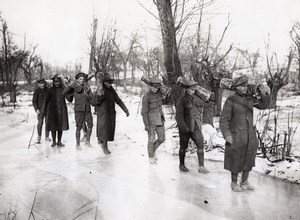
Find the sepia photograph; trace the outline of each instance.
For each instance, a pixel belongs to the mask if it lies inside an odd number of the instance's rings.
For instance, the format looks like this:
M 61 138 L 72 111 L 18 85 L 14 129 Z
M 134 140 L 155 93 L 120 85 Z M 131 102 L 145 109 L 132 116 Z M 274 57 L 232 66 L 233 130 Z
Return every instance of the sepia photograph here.
M 300 211 L 300 0 L 70 0 L 0 0 L 0 220 L 239 220 L 300 220 Z

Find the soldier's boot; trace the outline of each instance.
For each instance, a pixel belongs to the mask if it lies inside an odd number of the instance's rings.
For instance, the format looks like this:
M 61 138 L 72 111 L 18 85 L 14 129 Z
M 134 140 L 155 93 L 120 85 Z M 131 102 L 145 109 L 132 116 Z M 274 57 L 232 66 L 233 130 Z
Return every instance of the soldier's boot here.
M 236 192 L 241 192 L 242 190 L 241 186 L 237 184 L 239 183 L 235 182 L 232 182 L 231 185 L 232 190 Z
M 255 188 L 249 184 L 248 180 L 249 172 L 250 171 L 244 171 L 242 174 L 242 179 L 240 185 L 243 190 L 254 190 Z
M 254 190 L 255 188 L 251 185 L 250 185 L 248 181 L 242 181 L 240 184 L 241 188 L 244 190 Z
M 41 143 L 41 136 L 38 136 L 37 139 L 36 143 L 39 143 L 37 144 Z
M 57 146 L 59 147 L 63 147 L 66 145 L 61 142 L 63 132 L 61 131 L 56 132 L 58 133 L 58 139 Z
M 82 150 L 81 146 L 80 145 L 80 131 L 76 131 L 76 149 L 78 150 Z
M 46 130 L 45 135 L 45 141 L 51 141 L 51 139 L 49 137 L 49 131 Z
M 149 163 L 152 164 L 157 164 L 155 158 L 154 157 L 150 157 L 149 159 Z
M 197 149 L 197 153 L 199 166 L 198 171 L 200 173 L 206 173 L 210 172 L 204 167 L 204 150 L 202 149 Z
M 154 153 L 154 157 L 155 161 L 158 161 L 159 160 L 156 154 L 157 153 Z
M 52 138 L 52 142 L 51 147 L 55 147 L 56 145 L 56 131 L 51 131 Z
M 90 139 L 92 131 L 92 129 L 90 128 L 87 129 L 86 138 L 85 145 L 88 147 L 92 147 L 91 142 L 90 144 Z
M 86 143 L 87 137 L 87 132 L 84 132 L 84 135 L 81 140 L 83 143 L 85 141 Z
M 110 154 L 111 153 L 108 149 L 107 141 L 103 141 L 102 143 L 103 149 L 104 154 Z
M 184 172 L 188 172 L 189 170 L 185 165 L 185 161 L 184 163 L 185 159 L 186 149 L 184 149 L 180 148 L 179 153 L 179 159 L 180 161 L 179 170 Z

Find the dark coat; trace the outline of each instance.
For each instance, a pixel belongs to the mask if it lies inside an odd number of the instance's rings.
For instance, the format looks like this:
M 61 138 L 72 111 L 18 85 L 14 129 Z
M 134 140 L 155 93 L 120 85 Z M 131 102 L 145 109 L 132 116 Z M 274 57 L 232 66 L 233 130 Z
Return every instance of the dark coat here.
M 42 112 L 44 115 L 46 107 L 44 107 L 48 105 L 48 111 L 49 109 L 48 116 L 48 122 L 47 127 L 49 131 L 59 131 L 68 130 L 69 128 L 68 117 L 68 113 L 66 104 L 65 97 L 62 93 L 64 89 L 62 86 L 57 88 L 53 87 L 49 88 L 46 94 L 45 101 L 43 105 Z
M 150 90 L 143 96 L 142 101 L 142 114 L 144 125 L 147 126 L 151 125 L 160 126 L 164 124 L 165 118 L 164 114 L 162 110 L 162 105 L 167 103 L 168 99 L 169 98 L 164 99 L 162 94 L 158 92 L 157 93 L 151 92 Z
M 201 131 L 202 115 L 202 109 L 205 104 L 199 97 L 195 96 L 193 97 L 185 93 L 178 101 L 176 105 L 176 119 L 178 126 L 179 130 L 180 130 L 184 132 L 190 131 L 188 132 L 194 132 L 196 123 Z
M 41 111 L 43 105 L 47 90 L 46 88 L 42 89 L 38 87 L 34 92 L 33 95 L 32 103 L 35 110 L 35 111 L 39 110 Z
M 253 98 L 252 96 L 247 95 L 243 95 L 237 92 L 226 100 L 221 113 L 220 120 L 220 128 L 224 138 L 227 140 L 231 137 L 233 141 L 232 145 L 226 146 L 225 150 L 224 163 L 224 168 L 234 173 L 238 173 L 242 171 L 250 171 L 255 165 L 255 161 L 256 153 L 258 146 L 258 142 L 255 129 L 253 126 L 253 107 L 260 109 L 264 109 L 268 108 L 270 101 L 270 96 L 265 96 L 260 99 Z
M 92 105 L 96 106 L 97 118 L 97 129 L 96 129 L 98 140 L 103 141 L 113 141 L 114 139 L 115 130 L 116 118 L 115 103 L 117 103 L 122 109 L 126 114 L 128 111 L 125 105 L 121 99 L 120 99 L 115 90 L 111 87 L 109 88 L 105 88 L 104 93 L 103 95 L 96 95 L 96 94 L 93 96 Z
M 63 94 L 64 95 L 72 101 L 74 97 L 74 111 L 77 112 L 91 112 L 91 108 L 92 92 L 88 84 L 86 83 L 82 86 L 75 83 L 72 84 L 64 89 Z

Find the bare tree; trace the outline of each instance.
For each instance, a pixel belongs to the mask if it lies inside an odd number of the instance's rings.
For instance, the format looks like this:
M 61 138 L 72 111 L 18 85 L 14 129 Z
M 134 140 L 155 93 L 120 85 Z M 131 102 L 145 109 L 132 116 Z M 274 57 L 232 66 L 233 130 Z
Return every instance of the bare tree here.
M 296 22 L 293 26 L 291 32 L 290 30 L 290 34 L 291 38 L 295 45 L 296 49 L 296 56 L 298 67 L 298 74 L 297 78 L 298 80 L 297 87 L 299 90 L 300 86 L 300 22 Z
M 160 75 L 163 71 L 164 67 L 163 60 L 163 52 L 157 47 L 153 47 L 155 48 L 147 48 L 147 51 L 144 51 L 144 57 L 142 63 L 143 64 L 139 67 L 143 72 L 143 73 L 149 76 L 153 76 L 156 77 Z
M 26 57 L 27 53 L 21 50 L 15 45 L 13 43 L 12 38 L 12 34 L 9 33 L 8 28 L 6 21 L 0 16 L 1 27 L 0 28 L 1 36 L 1 40 L 0 63 L 0 67 L 1 79 L 3 88 L 1 93 L 8 91 L 10 95 L 10 102 L 16 103 L 17 81 L 22 65 L 22 64 Z
M 284 86 L 288 84 L 289 74 L 290 68 L 293 58 L 293 52 L 291 49 L 288 56 L 287 55 L 288 60 L 286 66 L 280 66 L 279 62 L 278 61 L 276 53 L 273 53 L 271 57 L 270 58 L 267 52 L 266 54 L 266 58 L 268 72 L 267 70 L 267 83 L 271 90 L 271 95 L 270 108 L 276 108 L 277 96 L 280 89 Z M 267 48 L 269 47 L 268 45 Z
M 175 85 L 177 77 L 182 76 L 182 71 L 178 53 L 178 50 L 176 38 L 176 32 L 178 28 L 182 27 L 183 21 L 183 17 L 181 23 L 180 21 L 176 27 L 175 24 L 175 18 L 173 18 L 177 16 L 178 1 L 173 2 L 174 10 L 172 10 L 172 0 L 155 0 L 153 1 L 156 6 L 158 10 L 160 24 L 162 36 L 162 40 L 164 53 L 164 61 L 169 83 L 171 85 Z
M 118 55 L 121 59 L 123 67 L 124 76 L 123 85 L 124 90 L 126 91 L 127 83 L 127 70 L 130 57 L 132 54 L 135 48 L 138 47 L 138 38 L 139 38 L 137 33 L 133 33 L 135 34 L 132 34 L 131 39 L 130 38 L 128 49 L 125 51 L 121 51 L 120 44 L 117 44 L 115 38 L 112 39 L 112 42 L 114 46 L 116 49 Z
M 194 79 L 199 82 L 199 84 L 210 91 L 214 92 L 214 96 L 215 102 L 208 105 L 204 108 L 203 113 L 203 121 L 206 123 L 213 124 L 213 116 L 219 116 L 221 111 L 222 97 L 222 91 L 219 86 L 219 81 L 224 77 L 228 77 L 230 74 L 230 70 L 227 69 L 226 65 L 224 65 L 226 58 L 233 48 L 233 45 L 230 45 L 226 51 L 222 53 L 220 52 L 220 48 L 227 30 L 230 24 L 229 16 L 227 24 L 226 25 L 218 42 L 214 45 L 211 41 L 212 36 L 211 31 L 211 26 L 208 27 L 208 33 L 206 38 L 202 35 L 201 37 L 201 31 L 202 13 L 200 13 L 200 17 L 198 23 L 198 28 L 195 36 L 189 48 L 190 52 L 189 53 L 190 58 L 188 64 L 189 71 Z
M 257 70 L 258 60 L 260 56 L 259 49 L 254 53 L 251 53 L 247 50 L 243 50 L 238 48 L 236 48 L 237 50 L 243 57 L 246 61 L 247 64 L 245 66 L 238 68 L 241 69 L 250 69 L 253 75 L 253 76 L 257 75 Z
M 116 34 L 116 30 L 113 25 L 108 26 L 108 31 L 107 28 L 107 23 L 104 27 L 99 41 L 97 43 L 96 38 L 95 30 L 96 28 L 97 20 L 94 19 L 92 36 L 90 40 L 91 45 L 90 64 L 89 74 L 94 73 L 96 79 L 97 91 L 99 94 L 103 92 L 103 85 L 102 80 L 104 76 L 109 75 L 113 75 L 113 78 L 116 73 L 118 77 L 120 72 L 115 72 L 116 69 L 114 67 L 115 63 L 114 60 L 116 52 L 113 44 L 113 40 L 115 39 Z M 113 70 L 113 74 L 109 73 Z
M 35 51 L 37 47 L 37 45 L 33 47 L 31 51 L 26 51 L 24 52 L 28 54 L 27 55 L 23 61 L 21 67 L 23 71 L 25 78 L 30 86 L 31 86 L 34 76 L 43 77 L 43 66 L 42 59 L 37 55 L 36 55 Z

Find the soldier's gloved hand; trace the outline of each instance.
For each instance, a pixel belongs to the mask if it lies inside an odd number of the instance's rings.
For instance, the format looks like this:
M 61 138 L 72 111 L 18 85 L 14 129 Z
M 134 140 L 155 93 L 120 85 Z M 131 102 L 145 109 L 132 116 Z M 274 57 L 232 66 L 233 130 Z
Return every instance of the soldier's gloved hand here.
M 225 147 L 229 147 L 232 146 L 232 143 L 226 141 L 225 146 Z
M 225 138 L 226 141 L 225 146 L 231 146 L 233 142 L 233 138 L 230 136 L 229 136 Z
M 150 127 L 149 126 L 145 126 L 145 131 L 149 132 L 150 131 Z
M 186 126 L 187 127 L 183 127 L 182 130 L 184 133 L 189 133 L 190 131 L 188 127 Z
M 125 112 L 127 117 L 129 117 L 130 113 L 129 115 L 129 111 L 127 111 Z
M 40 110 L 36 110 L 36 112 L 38 115 L 41 114 Z

